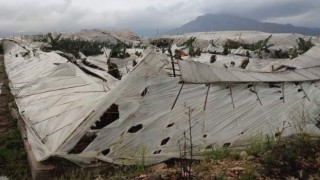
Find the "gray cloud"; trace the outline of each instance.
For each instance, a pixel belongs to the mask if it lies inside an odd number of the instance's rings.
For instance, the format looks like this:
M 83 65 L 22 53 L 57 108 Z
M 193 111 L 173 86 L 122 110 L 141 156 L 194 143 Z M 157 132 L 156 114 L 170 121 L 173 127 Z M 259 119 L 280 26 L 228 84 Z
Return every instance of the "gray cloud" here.
M 298 0 L 275 0 L 263 1 L 259 0 L 255 1 L 249 1 L 231 0 L 226 2 L 212 2 L 203 8 L 203 11 L 207 13 L 226 13 L 263 21 L 270 19 L 274 19 L 288 17 L 293 17 L 291 18 L 287 18 L 293 20 L 285 23 L 293 23 L 297 25 L 309 25 L 302 21 L 294 21 L 294 17 L 307 13 L 311 11 L 318 11 L 317 15 L 320 16 L 320 11 L 317 10 L 320 8 L 320 0 L 308 0 L 304 1 Z M 315 21 L 313 22 L 316 26 L 320 26 L 320 21 Z
M 38 0 L 15 0 L 6 2 L 0 1 L 0 37 L 11 34 L 34 32 L 61 31 L 68 31 L 77 30 L 85 28 L 102 28 L 111 29 L 126 28 L 145 33 L 155 34 L 157 30 L 163 31 L 180 26 L 194 19 L 198 16 L 207 13 L 226 13 L 255 19 L 263 21 L 282 23 L 289 23 L 302 26 L 320 27 L 320 22 L 317 18 L 320 14 L 320 4 L 319 0 L 271 0 L 267 1 L 263 0 L 231 0 L 227 1 L 223 0 L 217 0 L 213 1 L 207 0 L 138 0 L 134 1 L 126 0 L 119 0 L 115 1 L 109 0 L 92 0 L 88 1 L 80 0 L 48 0 L 44 1 Z

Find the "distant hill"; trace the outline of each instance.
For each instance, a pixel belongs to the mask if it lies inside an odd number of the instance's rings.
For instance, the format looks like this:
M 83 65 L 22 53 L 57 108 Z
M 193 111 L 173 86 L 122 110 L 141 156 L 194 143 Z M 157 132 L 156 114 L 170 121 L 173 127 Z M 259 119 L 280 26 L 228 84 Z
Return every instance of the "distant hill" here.
M 191 32 L 196 32 L 219 31 L 225 31 L 248 30 L 254 30 L 272 33 L 299 33 L 307 35 L 320 35 L 320 28 L 316 28 L 300 27 L 289 24 L 266 23 L 257 21 L 252 19 L 244 18 L 231 15 L 221 14 L 218 15 L 208 14 L 198 17 L 194 20 L 186 24 L 185 24 L 178 28 L 170 30 L 165 34 L 179 34 Z

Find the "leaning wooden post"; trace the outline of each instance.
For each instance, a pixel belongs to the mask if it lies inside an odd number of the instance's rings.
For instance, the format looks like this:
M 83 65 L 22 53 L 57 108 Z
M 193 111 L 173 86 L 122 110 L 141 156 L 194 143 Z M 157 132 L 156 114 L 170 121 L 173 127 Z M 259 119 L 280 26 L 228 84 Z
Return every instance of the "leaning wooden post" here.
M 310 100 L 308 96 L 302 86 L 300 82 L 299 84 L 300 86 L 305 95 L 309 102 L 310 102 Z
M 230 90 L 230 94 L 233 106 L 234 109 L 235 107 L 232 91 L 232 85 L 231 83 L 229 88 Z
M 174 77 L 176 77 L 175 69 L 174 60 L 172 54 L 171 47 L 171 45 L 168 49 L 169 54 L 171 59 L 172 67 Z
M 282 91 L 283 103 L 285 103 L 284 90 L 284 83 L 283 81 L 282 87 Z
M 173 105 L 172 106 L 171 111 L 173 109 L 176 103 L 181 92 L 184 85 L 184 82 L 182 82 L 182 84 L 176 98 Z
M 254 87 L 254 93 L 255 93 L 260 104 L 261 106 L 262 104 L 261 100 L 256 90 L 256 85 L 252 86 Z
M 205 99 L 204 108 L 203 110 L 206 110 L 206 107 L 208 95 L 210 87 L 211 84 L 208 84 L 208 86 Z

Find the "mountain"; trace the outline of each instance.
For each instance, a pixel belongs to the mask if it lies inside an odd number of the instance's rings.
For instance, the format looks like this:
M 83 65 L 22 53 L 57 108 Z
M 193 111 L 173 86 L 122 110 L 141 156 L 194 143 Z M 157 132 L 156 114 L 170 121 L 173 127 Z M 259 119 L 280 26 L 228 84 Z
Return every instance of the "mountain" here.
M 224 14 L 212 15 L 214 14 L 206 14 L 198 17 L 194 20 L 186 24 L 185 24 L 178 28 L 170 30 L 165 34 L 179 34 L 191 32 L 196 32 L 219 31 L 225 31 L 248 30 L 253 30 L 266 32 L 273 33 L 299 33 L 309 35 L 320 35 L 320 28 L 314 28 L 302 27 L 294 26 L 290 24 L 281 24 L 264 22 L 260 22 L 256 20 L 245 18 Z

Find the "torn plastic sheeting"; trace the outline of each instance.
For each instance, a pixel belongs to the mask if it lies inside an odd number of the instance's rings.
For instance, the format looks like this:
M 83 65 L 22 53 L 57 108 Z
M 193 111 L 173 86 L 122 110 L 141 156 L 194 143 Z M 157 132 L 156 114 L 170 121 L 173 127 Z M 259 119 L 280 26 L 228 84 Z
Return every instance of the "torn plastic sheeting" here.
M 283 64 L 291 67 L 295 67 L 299 69 L 315 67 L 319 67 L 320 65 L 320 44 L 318 43 L 313 47 L 303 54 L 291 60 L 289 60 L 283 63 Z
M 213 65 L 209 66 L 209 65 L 197 62 L 191 61 L 178 61 L 180 69 L 181 75 L 182 80 L 187 83 L 197 83 L 195 84 L 204 83 L 218 83 L 216 82 L 224 83 L 259 82 L 288 82 L 311 81 L 315 81 L 320 79 L 319 76 L 312 76 L 307 77 L 295 72 L 295 70 L 291 70 L 276 72 L 269 73 L 241 70 L 229 68 L 218 67 Z M 313 67 L 308 69 L 303 69 L 306 71 L 310 72 L 310 73 L 314 71 L 314 69 L 318 69 L 317 67 Z
M 67 70 L 69 66 L 76 70 L 66 76 L 66 71 L 60 71 L 62 67 L 55 69 L 48 68 L 49 72 L 43 74 L 37 79 L 33 73 L 25 80 L 30 86 L 22 86 L 21 93 L 29 94 L 16 99 L 19 111 L 27 125 L 29 143 L 38 160 L 44 160 L 52 156 L 59 156 L 81 164 L 97 159 L 112 163 L 123 164 L 134 164 L 142 158 L 146 159 L 144 164 L 154 164 L 180 155 L 179 144 L 183 138 L 183 132 L 189 133 L 189 108 L 193 110 L 191 114 L 191 126 L 195 154 L 204 151 L 206 147 L 221 146 L 225 144 L 232 146 L 240 145 L 256 134 L 275 134 L 276 129 L 282 126 L 284 121 L 294 124 L 294 118 L 290 117 L 292 111 L 302 108 L 308 111 L 309 118 L 313 119 L 318 116 L 320 90 L 319 81 L 313 82 L 301 82 L 301 86 L 293 83 L 284 83 L 284 94 L 280 86 L 271 88 L 265 83 L 257 83 L 254 92 L 247 86 L 251 83 L 234 84 L 231 86 L 227 83 L 214 83 L 210 87 L 200 84 L 185 84 L 178 97 L 179 90 L 182 86 L 179 78 L 168 77 L 165 68 L 169 63 L 165 55 L 154 52 L 147 51 L 141 61 L 124 77 L 108 90 L 103 82 L 98 81 L 71 64 L 68 66 L 62 65 Z M 71 78 L 74 74 L 85 82 L 92 82 L 82 87 L 64 88 L 52 91 L 42 91 L 53 87 L 48 82 L 52 82 L 52 78 Z M 249 78 L 249 75 L 241 75 L 244 71 L 231 72 L 225 77 L 226 68 L 211 72 L 217 79 L 238 78 Z M 119 113 L 119 119 L 113 118 L 109 124 L 97 129 L 92 129 L 105 113 Z M 85 144 L 84 149 L 76 153 L 71 152 L 88 132 L 95 133 L 96 137 Z M 21 59 L 10 56 L 10 51 L 8 47 L 5 52 L 12 66 Z M 312 134 L 320 134 L 319 130 L 311 124 L 306 126 L 306 130 Z M 203 69 L 186 67 L 192 70 L 191 78 L 201 73 Z M 288 127 L 285 133 L 289 135 L 298 132 L 294 127 Z M 68 84 L 59 83 L 55 86 L 63 87 Z M 113 105 L 117 108 L 112 111 L 107 110 Z M 22 73 L 26 74 L 29 69 L 21 69 Z M 25 61 L 36 60 L 28 57 Z M 43 59 L 36 58 L 40 63 Z M 205 77 L 210 80 L 210 76 L 199 76 Z M 205 69 L 208 65 L 201 65 Z M 15 78 L 12 82 L 20 80 Z M 208 97 L 206 102 L 206 91 Z M 266 77 L 271 79 L 276 77 Z M 19 64 L 15 65 L 19 68 Z

